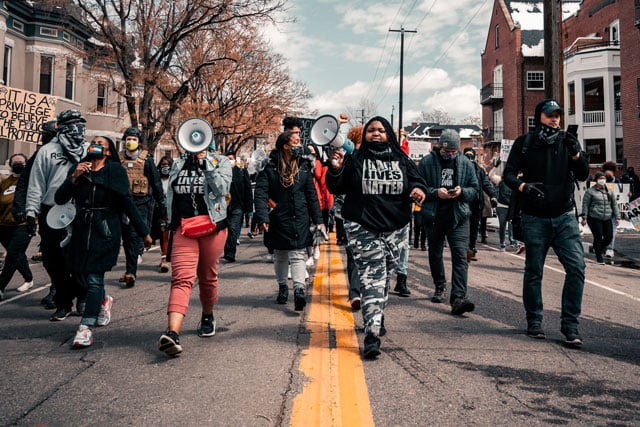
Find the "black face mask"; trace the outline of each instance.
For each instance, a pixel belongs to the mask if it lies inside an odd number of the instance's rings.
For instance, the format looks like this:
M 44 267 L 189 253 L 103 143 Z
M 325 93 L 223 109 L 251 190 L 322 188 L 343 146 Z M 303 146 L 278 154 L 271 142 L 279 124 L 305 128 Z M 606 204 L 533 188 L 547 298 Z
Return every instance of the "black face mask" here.
M 16 174 L 17 175 L 21 174 L 25 169 L 25 164 L 21 163 L 16 163 L 12 165 L 11 166 L 12 173 Z
M 170 170 L 171 169 L 170 166 L 162 166 L 159 171 L 162 176 L 169 176 Z
M 290 152 L 292 158 L 296 159 L 302 156 L 303 152 L 303 147 L 301 146 L 292 146 Z

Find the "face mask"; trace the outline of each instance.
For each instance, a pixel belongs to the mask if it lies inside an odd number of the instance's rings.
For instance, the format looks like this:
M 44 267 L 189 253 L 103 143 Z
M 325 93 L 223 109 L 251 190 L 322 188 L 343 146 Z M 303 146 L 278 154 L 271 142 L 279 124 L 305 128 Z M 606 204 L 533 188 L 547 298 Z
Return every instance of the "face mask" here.
M 104 149 L 102 145 L 98 144 L 92 144 L 88 147 L 87 152 L 87 157 L 91 159 L 95 159 L 99 158 L 104 157 Z
M 541 128 L 538 135 L 541 140 L 546 142 L 547 144 L 551 145 L 555 143 L 559 133 L 560 128 L 552 128 L 544 124 L 541 124 Z
M 127 140 L 125 144 L 127 150 L 130 151 L 135 151 L 138 149 L 139 145 L 137 141 L 132 139 L 128 140 Z
M 474 161 L 475 160 L 475 156 L 473 155 L 465 155 L 470 161 Z
M 597 182 L 598 185 L 605 186 L 606 184 L 606 179 L 604 178 L 600 179 L 598 179 Z
M 439 154 L 441 154 L 442 159 L 447 160 L 452 160 L 456 158 L 458 153 L 457 152 L 453 153 L 445 152 L 447 151 L 443 151 Z
M 64 134 L 69 138 L 71 142 L 77 145 L 81 145 L 84 141 L 84 136 L 86 128 L 85 124 L 81 123 L 74 123 L 70 124 L 64 125 L 59 128 L 59 131 Z
M 295 159 L 301 157 L 303 153 L 303 147 L 301 146 L 292 146 L 290 152 L 291 156 Z
M 168 166 L 164 166 L 160 168 L 160 174 L 164 176 L 168 176 L 171 168 Z
M 16 163 L 11 166 L 11 168 L 12 172 L 17 175 L 21 174 L 24 170 L 26 166 L 22 163 Z

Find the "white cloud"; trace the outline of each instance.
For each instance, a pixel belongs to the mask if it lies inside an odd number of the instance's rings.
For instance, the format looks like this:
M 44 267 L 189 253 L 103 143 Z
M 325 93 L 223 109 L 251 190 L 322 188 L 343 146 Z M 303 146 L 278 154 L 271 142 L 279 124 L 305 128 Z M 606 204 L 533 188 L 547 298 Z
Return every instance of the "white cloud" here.
M 446 91 L 438 91 L 427 99 L 421 104 L 425 107 L 425 111 L 430 111 L 436 108 L 442 109 L 447 112 L 450 116 L 459 119 L 465 118 L 470 115 L 481 116 L 481 107 L 479 101 L 479 89 L 475 86 L 471 84 L 454 87 Z

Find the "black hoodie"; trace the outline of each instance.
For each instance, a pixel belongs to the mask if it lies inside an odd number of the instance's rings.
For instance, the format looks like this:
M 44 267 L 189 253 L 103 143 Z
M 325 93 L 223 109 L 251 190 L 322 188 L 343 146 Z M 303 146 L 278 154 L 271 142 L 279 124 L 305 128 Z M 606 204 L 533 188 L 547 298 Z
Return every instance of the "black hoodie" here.
M 342 167 L 338 171 L 330 167 L 326 177 L 327 188 L 334 194 L 345 194 L 345 200 L 342 209 L 342 215 L 344 219 L 356 222 L 371 231 L 378 232 L 387 232 L 397 230 L 406 225 L 411 220 L 411 200 L 409 196 L 411 190 L 417 187 L 426 192 L 426 184 L 420 176 L 414 163 L 401 150 L 392 128 L 386 119 L 376 116 L 369 120 L 364 128 L 366 130 L 372 121 L 379 121 L 384 126 L 387 137 L 387 143 L 378 143 L 366 142 L 364 133 L 362 144 L 358 150 L 351 155 L 346 156 Z

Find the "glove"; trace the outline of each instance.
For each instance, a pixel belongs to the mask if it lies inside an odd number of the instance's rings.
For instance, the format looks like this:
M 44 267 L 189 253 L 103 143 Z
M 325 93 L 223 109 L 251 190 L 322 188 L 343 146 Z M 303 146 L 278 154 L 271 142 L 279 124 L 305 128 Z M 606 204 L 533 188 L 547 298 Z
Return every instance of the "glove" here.
M 545 198 L 545 195 L 543 191 L 538 188 L 538 186 L 542 186 L 544 184 L 542 183 L 539 182 L 535 183 L 526 183 L 524 187 L 523 188 L 523 193 L 528 196 L 532 198 L 541 200 Z
M 565 145 L 570 156 L 572 157 L 579 153 L 581 148 L 580 144 L 577 138 L 572 134 L 564 132 L 563 144 Z
M 14 219 L 17 223 L 21 223 L 26 221 L 26 216 L 25 212 L 17 209 L 12 209 L 12 214 Z
M 496 208 L 498 205 L 498 200 L 496 198 L 492 198 L 491 197 L 490 202 L 492 208 Z
M 36 235 L 37 227 L 35 218 L 32 216 L 27 216 L 26 218 L 27 228 L 27 232 L 30 237 L 32 237 Z

